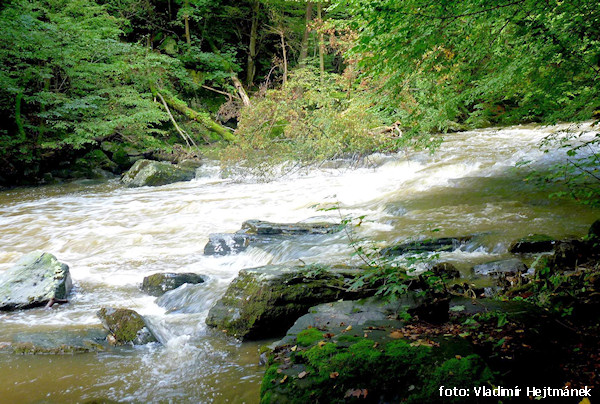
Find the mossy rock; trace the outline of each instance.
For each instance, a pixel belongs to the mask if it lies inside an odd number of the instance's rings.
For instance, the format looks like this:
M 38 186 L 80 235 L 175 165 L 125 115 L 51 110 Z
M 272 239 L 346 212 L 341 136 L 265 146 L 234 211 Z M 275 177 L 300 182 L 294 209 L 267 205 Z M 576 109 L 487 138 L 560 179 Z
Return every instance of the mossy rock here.
M 157 273 L 152 275 L 145 277 L 142 284 L 141 289 L 145 292 L 153 296 L 160 296 L 168 291 L 173 290 L 185 284 L 197 284 L 205 282 L 206 278 L 205 276 L 193 273 Z
M 374 327 L 360 327 L 353 332 L 343 331 L 336 334 L 312 328 L 301 331 L 296 340 L 276 348 L 269 357 L 269 364 L 261 385 L 261 403 L 342 403 L 351 402 L 462 403 L 477 402 L 475 397 L 470 401 L 460 397 L 440 399 L 438 390 L 439 386 L 468 388 L 486 385 L 494 380 L 493 374 L 482 359 L 474 353 L 470 345 L 460 338 L 440 338 L 436 341 L 426 340 L 411 341 L 400 337 L 394 326 L 380 326 Z
M 139 160 L 122 176 L 121 181 L 129 187 L 154 186 L 160 186 L 176 182 L 189 181 L 195 178 L 195 169 L 190 167 L 181 167 L 170 163 L 147 160 Z
M 133 310 L 120 308 L 119 309 L 109 308 L 102 308 L 97 312 L 97 316 L 101 319 L 103 326 L 110 332 L 109 341 L 115 345 L 123 345 L 127 344 L 140 345 L 158 341 L 149 330 L 143 317 Z
M 51 300 L 59 299 L 63 300 L 67 298 L 72 286 L 72 282 L 68 266 L 58 261 L 52 254 L 40 252 L 34 252 L 24 256 L 11 268 L 0 275 L 0 311 L 23 309 L 44 305 Z
M 335 301 L 341 298 L 358 294 L 345 291 L 345 278 L 341 274 L 329 271 L 311 271 L 307 268 L 274 265 L 242 270 L 230 285 L 225 294 L 209 312 L 206 322 L 209 326 L 218 328 L 239 339 L 262 339 L 283 335 L 298 317 L 307 312 L 309 308 L 317 304 Z

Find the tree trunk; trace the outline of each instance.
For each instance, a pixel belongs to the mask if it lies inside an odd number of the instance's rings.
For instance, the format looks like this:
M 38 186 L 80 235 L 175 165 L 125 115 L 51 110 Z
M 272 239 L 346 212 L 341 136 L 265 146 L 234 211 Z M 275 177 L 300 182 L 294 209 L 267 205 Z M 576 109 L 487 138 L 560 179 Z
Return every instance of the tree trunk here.
M 319 33 L 319 61 L 321 77 L 321 82 L 322 80 L 323 82 L 325 69 L 324 68 L 324 35 L 322 31 L 322 26 L 321 29 Z M 317 16 L 320 24 L 322 25 L 323 22 L 322 17 L 322 4 L 318 2 L 317 7 Z
M 247 71 L 246 82 L 248 87 L 252 86 L 254 79 L 256 71 L 256 65 L 255 60 L 257 56 L 257 50 L 258 28 L 259 19 L 260 3 L 258 0 L 255 0 L 252 4 L 252 15 L 250 36 L 248 56 L 247 65 Z
M 230 142 L 236 140 L 236 137 L 226 129 L 211 119 L 208 113 L 196 111 L 188 107 L 185 102 L 168 95 L 162 94 L 165 101 L 168 106 L 184 115 L 188 118 L 198 122 L 212 132 L 217 134 L 223 139 Z M 154 88 L 152 91 L 156 96 L 159 92 Z
M 311 2 L 307 2 L 306 10 L 305 23 L 305 28 L 301 44 L 301 48 L 298 62 L 300 66 L 304 66 L 308 53 L 308 43 L 310 32 L 310 22 L 312 18 L 312 10 L 313 10 Z
M 234 86 L 238 92 L 240 99 L 241 99 L 244 106 L 250 106 L 251 104 L 249 97 L 244 88 L 242 84 L 235 73 L 231 72 L 233 74 L 231 78 L 234 85 Z
M 189 22 L 189 14 L 188 16 L 187 11 L 186 9 L 186 13 L 184 16 L 185 34 L 186 42 L 189 46 L 191 44 L 191 40 Z M 189 9 L 189 1 L 187 0 L 183 3 L 187 10 L 188 7 Z
M 282 48 L 283 64 L 283 84 L 284 86 L 287 82 L 288 71 L 287 60 L 286 43 L 285 45 L 284 31 L 282 30 L 279 32 L 280 36 L 281 44 Z

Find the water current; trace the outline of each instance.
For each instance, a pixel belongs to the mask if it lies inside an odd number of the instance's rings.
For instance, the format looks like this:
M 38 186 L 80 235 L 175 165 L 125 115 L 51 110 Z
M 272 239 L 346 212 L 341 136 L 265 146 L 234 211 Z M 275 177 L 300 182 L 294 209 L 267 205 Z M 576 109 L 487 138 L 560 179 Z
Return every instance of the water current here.
M 0 193 L 0 272 L 7 269 L 24 254 L 35 250 L 48 251 L 70 266 L 74 287 L 69 304 L 0 314 L 0 343 L 69 332 L 77 333 L 102 328 L 95 312 L 103 306 L 129 307 L 146 316 L 162 344 L 114 349 L 99 353 L 60 356 L 0 354 L 0 403 L 74 403 L 100 398 L 124 402 L 257 403 L 263 369 L 258 364 L 258 343 L 241 343 L 225 338 L 220 332 L 208 329 L 204 323 L 209 308 L 223 293 L 240 269 L 274 263 L 351 263 L 353 259 L 346 234 L 298 238 L 228 256 L 204 256 L 203 249 L 211 232 L 235 232 L 246 219 L 259 219 L 277 222 L 340 221 L 339 215 L 366 216 L 358 232 L 382 246 L 425 236 L 458 236 L 477 233 L 484 235 L 473 248 L 446 254 L 445 259 L 455 262 L 468 278 L 470 265 L 505 255 L 510 241 L 534 232 L 557 237 L 582 236 L 600 212 L 569 201 L 547 198 L 548 190 L 541 190 L 524 178 L 526 172 L 514 168 L 517 161 L 530 160 L 543 168 L 562 159 L 561 153 L 543 153 L 537 146 L 546 135 L 568 128 L 568 124 L 551 127 L 521 126 L 449 134 L 436 154 L 410 152 L 391 156 L 373 155 L 360 168 L 342 162 L 285 176 L 269 183 L 223 179 L 216 164 L 200 168 L 194 181 L 151 188 L 125 188 L 116 180 L 100 183 L 84 182 L 7 190 Z M 208 282 L 169 293 L 161 304 L 138 289 L 144 276 L 163 271 L 207 274 Z M 325 207 L 339 204 L 340 210 L 319 210 L 315 205 Z M 579 130 L 591 131 L 589 123 Z

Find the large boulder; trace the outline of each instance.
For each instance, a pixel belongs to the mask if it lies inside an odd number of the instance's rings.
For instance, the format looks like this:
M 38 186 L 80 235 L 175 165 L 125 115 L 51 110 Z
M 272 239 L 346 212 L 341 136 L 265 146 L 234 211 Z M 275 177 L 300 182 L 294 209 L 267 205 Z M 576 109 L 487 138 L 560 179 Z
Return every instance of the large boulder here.
M 342 274 L 330 271 L 279 265 L 271 265 L 262 267 L 242 270 L 230 285 L 225 294 L 210 310 L 206 322 L 209 326 L 217 328 L 239 339 L 261 339 L 282 335 L 300 315 L 305 314 L 309 307 L 322 303 L 334 301 L 347 296 L 357 295 L 357 292 L 347 292 L 345 286 L 345 279 Z
M 435 238 L 406 242 L 398 245 L 387 247 L 381 250 L 381 254 L 384 256 L 397 256 L 407 254 L 418 254 L 430 252 L 436 252 L 453 251 L 465 246 L 474 238 L 473 234 L 468 236 Z
M 204 255 L 225 255 L 243 251 L 251 245 L 256 245 L 267 244 L 281 240 L 285 237 L 308 235 L 319 235 L 335 233 L 341 230 L 341 225 L 336 223 L 319 222 L 313 223 L 275 223 L 259 220 L 248 220 L 243 223 L 241 229 L 235 233 L 231 234 L 227 233 L 214 233 L 209 235 L 209 240 L 204 249 Z
M 197 284 L 205 282 L 206 278 L 202 275 L 191 273 L 157 273 L 152 275 L 145 277 L 142 284 L 141 289 L 150 295 L 155 296 L 160 296 L 169 291 L 177 288 L 185 284 Z
M 195 168 L 187 166 L 183 167 L 166 162 L 153 161 L 144 159 L 136 161 L 129 171 L 126 172 L 120 180 L 129 187 L 154 186 L 158 186 L 183 181 L 189 181 L 195 178 Z
M 531 234 L 527 236 L 515 241 L 511 244 L 509 248 L 509 252 L 517 254 L 528 253 L 534 253 L 547 252 L 552 251 L 555 244 L 556 240 L 549 236 L 541 234 Z
M 114 345 L 125 345 L 129 344 L 136 345 L 141 345 L 158 341 L 148 328 L 144 319 L 141 315 L 134 311 L 129 309 L 119 308 L 102 308 L 96 313 L 103 325 L 110 333 L 107 338 L 110 343 Z
M 0 310 L 11 310 L 24 309 L 44 305 L 54 301 L 66 299 L 72 287 L 72 282 L 68 266 L 58 261 L 52 254 L 40 252 L 34 252 L 24 256 L 11 268 L 0 275 Z

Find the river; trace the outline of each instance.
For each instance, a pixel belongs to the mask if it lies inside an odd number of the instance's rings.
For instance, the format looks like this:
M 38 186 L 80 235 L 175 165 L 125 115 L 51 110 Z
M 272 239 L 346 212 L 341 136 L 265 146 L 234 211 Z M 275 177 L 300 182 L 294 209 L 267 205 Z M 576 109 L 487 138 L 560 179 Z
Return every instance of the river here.
M 311 169 L 267 183 L 223 179 L 217 166 L 202 167 L 194 181 L 153 188 L 127 189 L 114 180 L 102 183 L 84 182 L 9 190 L 0 193 L 0 272 L 9 268 L 21 255 L 34 250 L 48 251 L 70 266 L 74 287 L 69 304 L 9 313 L 0 313 L 0 342 L 18 340 L 67 331 L 78 332 L 102 327 L 95 313 L 101 307 L 114 306 L 131 308 L 146 316 L 162 344 L 114 349 L 99 353 L 72 355 L 19 355 L 0 353 L 0 403 L 72 403 L 101 398 L 124 402 L 257 403 L 263 368 L 257 365 L 259 343 L 241 343 L 228 339 L 203 324 L 209 309 L 222 294 L 240 269 L 274 263 L 349 263 L 354 259 L 345 233 L 289 240 L 263 249 L 251 248 L 240 254 L 220 257 L 202 255 L 209 233 L 237 231 L 247 218 L 284 222 L 321 220 L 340 221 L 340 216 L 366 216 L 356 236 L 369 238 L 380 246 L 422 236 L 458 236 L 476 233 L 484 235 L 476 247 L 448 254 L 445 259 L 456 262 L 467 278 L 472 264 L 504 256 L 511 241 L 531 233 L 543 233 L 554 237 L 583 236 L 600 211 L 568 201 L 551 199 L 513 167 L 521 160 L 534 160 L 540 167 L 560 160 L 560 153 L 543 153 L 536 146 L 548 134 L 568 127 L 564 125 L 552 127 L 521 126 L 449 134 L 435 155 L 424 152 L 370 157 L 370 166 Z M 143 277 L 160 271 L 201 273 L 210 277 L 206 283 L 188 288 L 185 295 L 172 293 L 168 307 L 161 306 L 138 289 Z M 324 207 L 339 204 L 340 210 L 319 210 L 316 205 Z M 590 124 L 584 124 L 581 130 L 590 130 Z

